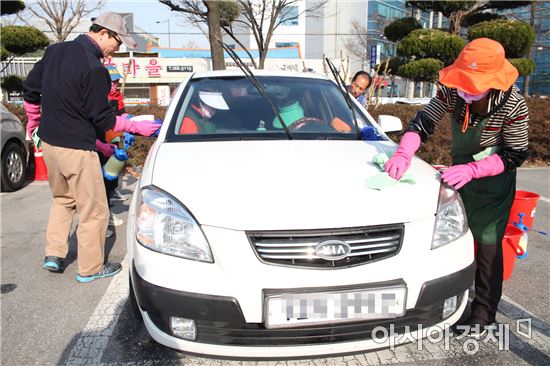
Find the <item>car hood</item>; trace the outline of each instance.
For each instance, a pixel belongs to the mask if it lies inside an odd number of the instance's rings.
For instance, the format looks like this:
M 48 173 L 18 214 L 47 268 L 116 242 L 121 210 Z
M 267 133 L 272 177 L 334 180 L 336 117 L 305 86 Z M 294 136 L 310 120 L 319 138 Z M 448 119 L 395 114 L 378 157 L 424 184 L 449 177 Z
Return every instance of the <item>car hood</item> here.
M 176 198 L 187 207 L 200 224 L 239 230 L 279 230 L 351 227 L 408 222 L 435 215 L 440 183 L 437 171 L 419 159 L 413 159 L 409 172 L 417 184 L 399 183 L 383 190 L 367 189 L 366 182 L 369 177 L 380 173 L 379 168 L 371 162 L 377 153 L 393 151 L 396 145 L 388 142 L 343 141 L 325 140 L 304 141 L 277 140 L 273 141 L 244 141 L 165 143 L 161 144 L 155 157 L 150 182 Z

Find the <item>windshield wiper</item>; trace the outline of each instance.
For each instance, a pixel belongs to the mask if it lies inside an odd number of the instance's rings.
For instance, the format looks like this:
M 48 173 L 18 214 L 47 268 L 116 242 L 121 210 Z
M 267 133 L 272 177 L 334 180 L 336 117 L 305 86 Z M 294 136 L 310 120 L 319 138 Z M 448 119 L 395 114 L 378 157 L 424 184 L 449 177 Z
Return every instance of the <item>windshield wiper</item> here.
M 269 103 L 274 113 L 279 120 L 289 140 L 293 139 L 291 134 L 288 128 L 282 118 L 278 110 L 273 102 L 270 97 L 266 93 L 264 88 L 254 75 L 248 66 L 242 62 L 240 58 L 233 49 L 229 48 L 223 41 L 219 41 L 223 49 L 228 53 L 235 63 L 241 70 L 245 75 L 251 83 L 258 91 Z
M 348 88 L 346 88 L 345 84 L 333 63 L 328 57 L 325 57 L 325 60 L 338 86 L 338 88 L 344 97 L 346 103 L 351 110 L 352 116 L 354 123 L 356 134 L 357 139 L 361 139 L 361 133 L 357 121 L 350 94 Z

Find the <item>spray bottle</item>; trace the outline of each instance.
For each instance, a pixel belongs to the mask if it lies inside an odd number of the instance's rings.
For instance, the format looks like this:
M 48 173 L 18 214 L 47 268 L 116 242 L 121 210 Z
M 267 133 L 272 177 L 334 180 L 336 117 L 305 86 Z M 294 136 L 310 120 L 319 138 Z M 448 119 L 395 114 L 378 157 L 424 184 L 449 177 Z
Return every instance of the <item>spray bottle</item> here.
M 122 141 L 118 142 L 123 144 L 122 148 L 116 147 L 114 153 L 104 165 L 103 168 L 103 175 L 105 179 L 110 180 L 114 180 L 118 179 L 118 177 L 125 163 L 128 158 L 127 151 L 135 140 L 135 136 L 126 132 L 124 132 Z
M 516 258 L 521 259 L 523 259 L 527 257 L 527 252 L 528 236 L 527 232 L 530 228 L 524 224 L 523 223 L 523 217 L 526 215 L 523 213 L 518 213 L 519 218 L 519 222 L 513 222 L 514 225 L 523 231 L 523 234 L 521 238 L 520 237 L 519 245 L 523 250 L 524 255 L 517 255 Z

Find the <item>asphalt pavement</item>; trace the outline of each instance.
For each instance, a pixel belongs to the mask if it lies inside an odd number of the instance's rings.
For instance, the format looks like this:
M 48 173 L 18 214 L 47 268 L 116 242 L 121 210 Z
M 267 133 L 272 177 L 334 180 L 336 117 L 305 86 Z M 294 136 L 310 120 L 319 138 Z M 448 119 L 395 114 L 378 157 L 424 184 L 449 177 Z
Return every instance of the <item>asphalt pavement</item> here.
M 497 317 L 504 335 L 495 341 L 481 341 L 475 344 L 466 340 L 446 337 L 398 346 L 390 350 L 324 358 L 274 361 L 226 360 L 193 356 L 163 347 L 149 337 L 142 323 L 134 319 L 128 304 L 128 279 L 127 270 L 112 278 L 85 284 L 76 283 L 75 238 L 71 236 L 70 264 L 63 274 L 52 274 L 42 269 L 44 236 L 51 199 L 47 182 L 32 182 L 19 191 L 0 194 L 1 210 L 1 295 L 0 300 L 1 322 L 1 365 L 51 365 L 55 364 L 124 365 L 321 365 L 377 365 L 384 364 L 423 365 L 537 365 L 550 364 L 550 271 L 548 263 L 550 249 L 548 237 L 534 232 L 529 235 L 528 258 L 516 260 L 512 278 L 504 283 L 504 294 Z M 550 233 L 550 168 L 525 168 L 518 172 L 518 189 L 540 193 L 533 229 Z M 109 260 L 124 261 L 126 250 L 126 234 L 124 225 L 116 228 L 115 236 L 106 240 Z M 121 191 L 129 197 L 135 183 L 135 178 L 126 175 L 121 183 Z M 116 201 L 113 211 L 125 219 L 129 201 Z

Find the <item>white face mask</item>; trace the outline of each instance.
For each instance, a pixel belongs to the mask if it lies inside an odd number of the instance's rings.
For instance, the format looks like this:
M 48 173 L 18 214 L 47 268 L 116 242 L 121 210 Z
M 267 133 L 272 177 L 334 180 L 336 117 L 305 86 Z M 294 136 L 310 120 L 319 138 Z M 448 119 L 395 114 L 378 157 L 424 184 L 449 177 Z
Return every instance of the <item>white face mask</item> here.
M 212 114 L 210 109 L 201 104 L 201 109 L 203 116 L 203 117 L 208 119 L 212 118 Z
M 457 94 L 463 99 L 464 99 L 467 104 L 471 104 L 472 102 L 481 100 L 482 99 L 488 94 L 490 90 L 488 90 L 483 93 L 475 95 L 473 94 L 466 93 L 459 89 L 457 89 Z

